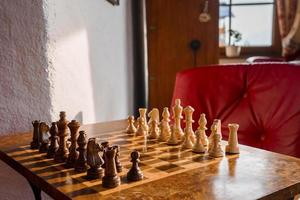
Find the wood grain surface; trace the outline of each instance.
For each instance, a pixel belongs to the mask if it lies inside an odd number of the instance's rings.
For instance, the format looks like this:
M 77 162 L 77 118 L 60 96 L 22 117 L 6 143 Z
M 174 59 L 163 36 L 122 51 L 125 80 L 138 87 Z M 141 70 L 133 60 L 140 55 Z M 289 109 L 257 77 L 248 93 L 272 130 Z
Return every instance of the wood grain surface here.
M 79 130 L 85 130 L 89 137 L 97 137 L 98 141 L 108 140 L 113 144 L 117 144 L 121 146 L 120 160 L 125 169 L 120 174 L 122 183 L 119 187 L 111 189 L 103 188 L 100 180 L 88 181 L 85 177 L 86 173 L 78 173 L 71 169 L 65 168 L 63 164 L 56 163 L 51 159 L 47 159 L 44 154 L 40 153 L 36 150 L 29 149 L 32 133 L 17 134 L 0 138 L 0 158 L 30 181 L 55 199 L 102 199 L 289 199 L 300 192 L 300 159 L 241 145 L 241 155 L 228 155 L 222 158 L 211 158 L 207 155 L 195 154 L 188 150 L 181 150 L 180 146 L 168 146 L 164 143 L 138 137 L 124 133 L 126 121 L 117 121 L 83 126 Z M 134 148 L 141 152 L 141 162 L 140 166 L 145 176 L 144 180 L 132 183 L 127 183 L 126 174 L 131 165 L 129 154 Z

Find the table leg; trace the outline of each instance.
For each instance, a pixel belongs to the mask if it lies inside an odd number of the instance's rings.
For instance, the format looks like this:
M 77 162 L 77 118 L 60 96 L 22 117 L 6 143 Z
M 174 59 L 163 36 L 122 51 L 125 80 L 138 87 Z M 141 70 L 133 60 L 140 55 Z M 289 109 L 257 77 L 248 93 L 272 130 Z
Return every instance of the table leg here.
M 42 199 L 41 196 L 41 189 L 40 189 L 33 184 L 29 181 L 28 181 L 31 187 L 35 197 L 35 200 L 41 200 Z

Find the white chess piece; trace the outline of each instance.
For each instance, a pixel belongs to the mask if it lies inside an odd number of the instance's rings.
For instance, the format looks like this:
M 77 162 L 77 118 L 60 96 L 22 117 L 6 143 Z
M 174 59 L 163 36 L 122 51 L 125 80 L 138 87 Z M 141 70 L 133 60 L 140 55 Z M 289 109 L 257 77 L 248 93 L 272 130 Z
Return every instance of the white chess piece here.
M 214 144 L 213 141 L 214 134 L 217 133 L 221 135 L 222 138 L 221 129 L 221 120 L 217 119 L 214 119 L 213 124 L 211 126 L 211 133 L 208 139 L 209 142 L 208 147 L 208 151 L 209 153 L 212 148 Z
M 198 125 L 199 125 L 195 133 L 195 135 L 199 134 L 201 143 L 202 143 L 204 147 L 208 147 L 208 139 L 206 134 L 207 126 L 206 128 L 207 122 L 207 121 L 204 113 L 203 112 L 200 116 L 200 117 L 198 121 Z
M 128 126 L 126 130 L 126 134 L 127 133 L 131 134 L 136 132 L 137 130 L 135 126 L 134 125 L 134 121 L 135 121 L 133 116 L 129 116 L 128 119 Z
M 159 134 L 159 132 L 158 121 L 154 120 L 152 120 L 150 126 L 152 128 L 148 129 L 150 130 L 148 138 L 153 139 L 154 139 L 158 138 Z
M 179 144 L 180 141 L 178 139 L 176 133 L 175 135 L 174 127 L 171 128 L 174 130 L 171 130 L 171 134 L 167 142 L 168 145 L 175 145 Z
M 140 117 L 138 119 L 138 127 L 136 132 L 136 136 L 146 136 L 148 132 L 147 129 L 146 124 L 144 118 Z
M 157 108 L 153 108 L 148 114 L 149 119 L 150 117 L 149 122 L 149 126 L 152 120 L 156 120 L 158 123 L 160 121 L 159 116 L 159 110 Z
M 226 153 L 234 154 L 238 154 L 240 153 L 238 144 L 238 140 L 237 133 L 239 126 L 239 125 L 234 123 L 232 124 L 228 124 L 229 132 L 228 145 L 226 147 Z
M 173 111 L 174 127 L 174 129 L 173 130 L 178 139 L 178 140 L 182 140 L 183 135 L 184 135 L 183 131 L 181 127 L 181 119 L 183 118 L 182 115 L 183 107 L 181 105 L 181 101 L 180 99 L 176 99 L 175 102 L 175 104 L 173 108 L 172 107 Z
M 185 122 L 186 126 L 184 130 L 184 138 L 182 146 L 182 148 L 187 148 L 191 149 L 193 146 L 195 141 L 195 137 L 194 132 L 192 126 L 192 125 L 194 121 L 192 118 L 192 117 L 194 110 L 191 106 L 187 106 L 184 110 L 185 116 Z
M 193 147 L 192 151 L 196 153 L 205 153 L 206 149 L 204 145 L 202 144 L 200 136 L 200 131 L 198 131 L 194 134 L 196 134 L 196 140 L 193 146 Z
M 139 118 L 143 118 L 145 123 L 144 125 L 146 129 L 147 134 L 148 134 L 149 128 L 148 124 L 147 123 L 147 119 L 146 115 L 147 109 L 145 108 L 139 108 L 139 116 L 140 114 Z
M 215 126 L 216 129 L 214 134 L 213 137 L 213 142 L 212 140 L 213 144 L 211 150 L 210 148 L 209 156 L 214 157 L 222 157 L 224 156 L 224 152 L 221 145 L 221 140 L 222 136 L 217 131 L 217 127 Z
M 167 107 L 166 106 L 163 110 L 162 116 L 163 118 L 161 122 L 161 129 L 159 137 L 159 141 L 165 142 L 167 141 L 171 134 L 171 129 L 169 124 L 170 120 L 170 115 L 169 111 Z

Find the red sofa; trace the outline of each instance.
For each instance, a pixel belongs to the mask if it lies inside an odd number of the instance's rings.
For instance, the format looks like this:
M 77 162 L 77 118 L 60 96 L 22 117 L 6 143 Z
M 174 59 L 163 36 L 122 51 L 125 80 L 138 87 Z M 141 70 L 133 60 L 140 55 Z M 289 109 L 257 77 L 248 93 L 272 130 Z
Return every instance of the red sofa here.
M 179 72 L 176 77 L 176 81 L 174 89 L 172 104 L 173 106 L 175 98 L 181 98 L 183 106 L 190 105 L 195 108 L 194 116 L 195 122 L 197 121 L 201 113 L 206 113 L 209 130 L 213 119 L 218 118 L 222 120 L 222 133 L 225 140 L 228 138 L 228 131 L 227 124 L 234 122 L 240 124 L 239 133 L 239 142 L 243 144 L 285 154 L 293 156 L 300 157 L 300 67 L 292 64 L 268 63 L 260 64 L 243 64 L 221 65 L 199 67 Z M 194 123 L 194 129 L 198 124 Z

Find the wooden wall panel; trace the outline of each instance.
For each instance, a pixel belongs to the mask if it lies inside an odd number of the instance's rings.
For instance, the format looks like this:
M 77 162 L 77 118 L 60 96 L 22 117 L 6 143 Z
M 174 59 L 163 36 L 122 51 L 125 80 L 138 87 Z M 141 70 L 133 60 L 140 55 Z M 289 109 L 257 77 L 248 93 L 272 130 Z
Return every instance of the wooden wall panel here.
M 185 69 L 194 67 L 194 59 L 192 50 L 188 47 L 191 40 L 196 39 L 200 41 L 202 45 L 196 56 L 197 60 L 197 67 L 206 64 L 218 63 L 218 0 L 209 0 L 209 12 L 212 18 L 208 23 L 201 23 L 198 18 L 204 7 L 205 0 L 146 0 L 147 30 L 148 54 L 149 89 L 149 108 L 156 107 L 160 109 L 170 105 L 173 91 L 175 76 L 178 71 Z

